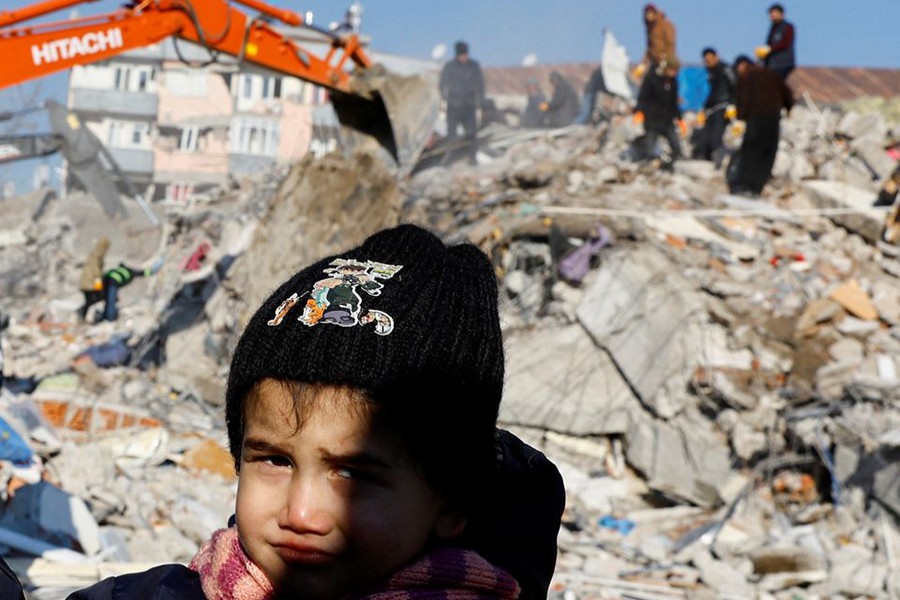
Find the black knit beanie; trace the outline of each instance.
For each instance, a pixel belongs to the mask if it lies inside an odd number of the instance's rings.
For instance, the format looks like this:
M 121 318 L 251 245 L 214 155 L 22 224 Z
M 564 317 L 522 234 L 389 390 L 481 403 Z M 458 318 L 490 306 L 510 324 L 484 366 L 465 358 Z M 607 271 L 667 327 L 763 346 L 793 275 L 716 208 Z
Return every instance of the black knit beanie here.
M 469 244 L 447 247 L 430 232 L 410 224 L 376 233 L 356 248 L 324 259 L 304 269 L 280 286 L 252 317 L 234 352 L 226 393 L 226 417 L 231 453 L 239 464 L 242 440 L 245 398 L 256 383 L 266 378 L 303 383 L 345 385 L 364 390 L 372 401 L 389 412 L 433 487 L 466 506 L 493 465 L 494 432 L 503 387 L 504 359 L 498 313 L 496 280 L 491 263 L 481 251 Z

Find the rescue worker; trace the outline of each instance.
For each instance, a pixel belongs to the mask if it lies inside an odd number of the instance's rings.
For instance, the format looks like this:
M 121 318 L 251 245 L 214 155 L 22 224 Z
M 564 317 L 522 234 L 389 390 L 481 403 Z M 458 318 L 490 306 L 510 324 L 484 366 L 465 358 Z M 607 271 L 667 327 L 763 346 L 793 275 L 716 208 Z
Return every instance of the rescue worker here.
M 118 310 L 117 306 L 119 289 L 128 285 L 137 277 L 143 277 L 153 275 L 158 272 L 162 264 L 162 260 L 160 257 L 150 268 L 144 269 L 134 269 L 123 264 L 121 264 L 103 274 L 103 290 L 105 301 L 104 309 L 101 320 L 112 321 L 116 321 L 118 316 Z
M 642 77 L 648 69 L 661 69 L 669 60 L 677 60 L 676 45 L 676 30 L 674 25 L 660 9 L 654 3 L 647 3 L 643 10 L 643 16 L 646 29 L 647 43 L 646 50 L 641 62 L 636 70 L 636 78 Z
M 763 65 L 779 75 L 782 79 L 786 79 L 796 66 L 795 49 L 795 42 L 796 34 L 794 25 L 784 20 L 785 9 L 782 5 L 777 3 L 771 5 L 768 10 L 771 26 L 767 38 L 766 44 L 756 49 L 757 57 L 763 61 Z
M 673 162 L 681 156 L 679 129 L 682 133 L 685 129 L 678 103 L 678 83 L 676 79 L 679 67 L 678 61 L 670 58 L 660 75 L 654 69 L 648 73 L 641 87 L 636 107 L 636 116 L 638 121 L 643 121 L 645 131 L 643 156 L 652 157 L 659 137 L 664 137 L 668 142 L 671 152 L 669 160 L 664 161 L 664 168 L 671 168 Z
M 79 281 L 79 287 L 84 296 L 84 303 L 78 310 L 78 314 L 81 321 L 85 321 L 89 308 L 104 299 L 102 280 L 103 282 L 105 256 L 110 246 L 110 240 L 106 237 L 101 237 L 95 244 L 85 261 Z
M 777 152 L 780 132 L 781 108 L 790 111 L 794 104 L 793 93 L 781 77 L 772 70 L 753 64 L 749 57 L 742 55 L 735 60 L 735 71 L 737 75 L 736 98 L 737 118 L 747 123 L 741 148 L 729 167 L 728 182 L 731 193 L 759 195 L 770 176 Z
M 706 67 L 708 84 L 710 90 L 703 107 L 703 111 L 698 113 L 698 124 L 702 126 L 697 132 L 694 145 L 693 158 L 707 160 L 713 160 L 721 156 L 722 140 L 727 121 L 737 116 L 734 104 L 735 86 L 734 75 L 726 65 L 722 63 L 715 49 L 708 47 L 702 51 L 703 60 Z
M 573 123 L 580 110 L 580 105 L 577 93 L 571 83 L 557 71 L 553 71 L 550 75 L 550 82 L 553 88 L 553 93 L 549 102 L 540 106 L 546 117 L 546 127 L 563 127 Z
M 476 137 L 478 129 L 477 112 L 482 106 L 485 94 L 485 87 L 482 71 L 478 62 L 470 58 L 468 44 L 459 40 L 455 45 L 455 58 L 444 65 L 441 73 L 439 86 L 442 99 L 446 103 L 447 133 L 448 141 L 458 137 L 458 128 L 462 126 L 464 139 L 469 141 L 469 154 L 470 162 L 474 162 L 476 150 Z
M 520 120 L 520 126 L 524 128 L 539 128 L 544 126 L 545 116 L 540 107 L 546 103 L 546 98 L 537 80 L 533 77 L 528 79 L 526 83 L 527 103 Z
M 581 104 L 580 111 L 575 121 L 577 124 L 589 124 L 592 120 L 594 111 L 596 107 L 597 95 L 599 93 L 609 94 L 610 93 L 606 85 L 601 65 L 597 67 L 593 70 L 589 79 L 585 86 Z

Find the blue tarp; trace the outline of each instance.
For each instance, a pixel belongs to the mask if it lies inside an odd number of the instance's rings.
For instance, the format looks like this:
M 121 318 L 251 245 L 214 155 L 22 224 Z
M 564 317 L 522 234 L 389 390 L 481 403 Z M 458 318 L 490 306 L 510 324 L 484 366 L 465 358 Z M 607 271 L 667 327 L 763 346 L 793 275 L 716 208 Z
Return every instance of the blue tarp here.
M 707 80 L 707 75 L 705 67 L 685 67 L 680 70 L 677 78 L 678 82 L 679 94 L 682 99 L 680 106 L 682 110 L 693 111 L 697 111 L 701 109 L 709 93 L 709 86 Z
M 32 452 L 30 448 L 2 417 L 0 417 L 0 460 L 4 460 L 20 464 L 27 464 L 31 462 Z

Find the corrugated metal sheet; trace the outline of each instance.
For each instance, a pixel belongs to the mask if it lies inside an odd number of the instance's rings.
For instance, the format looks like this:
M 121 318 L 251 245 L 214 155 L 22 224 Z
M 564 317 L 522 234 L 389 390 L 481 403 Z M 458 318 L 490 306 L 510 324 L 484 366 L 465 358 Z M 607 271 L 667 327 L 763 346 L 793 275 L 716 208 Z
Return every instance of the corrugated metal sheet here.
M 833 67 L 800 67 L 792 73 L 788 81 L 799 99 L 806 92 L 818 104 L 833 104 L 863 96 L 875 96 L 888 97 L 900 95 L 900 69 L 847 68 Z M 484 69 L 487 91 L 491 95 L 524 95 L 526 83 L 530 78 L 535 78 L 546 92 L 550 93 L 549 76 L 554 69 L 564 75 L 580 92 L 597 63 L 573 63 L 554 65 L 538 65 L 530 67 L 488 67 Z

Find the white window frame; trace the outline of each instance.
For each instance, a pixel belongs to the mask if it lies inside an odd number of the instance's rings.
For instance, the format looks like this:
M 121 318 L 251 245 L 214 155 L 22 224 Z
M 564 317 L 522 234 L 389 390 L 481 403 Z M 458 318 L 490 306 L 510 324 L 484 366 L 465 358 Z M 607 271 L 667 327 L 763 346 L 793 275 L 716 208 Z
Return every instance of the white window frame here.
M 198 148 L 200 134 L 200 130 L 199 126 L 193 125 L 182 128 L 177 148 L 178 152 L 189 153 L 193 153 L 197 152 Z

